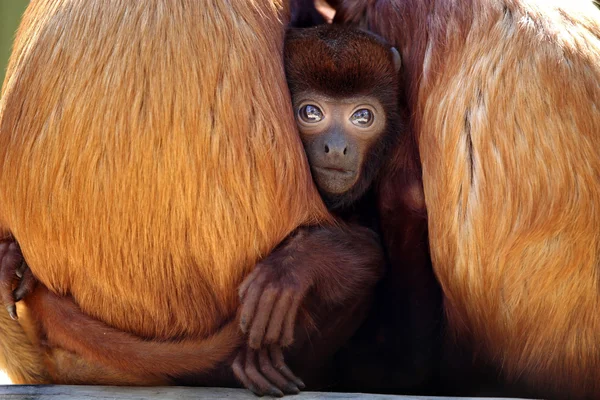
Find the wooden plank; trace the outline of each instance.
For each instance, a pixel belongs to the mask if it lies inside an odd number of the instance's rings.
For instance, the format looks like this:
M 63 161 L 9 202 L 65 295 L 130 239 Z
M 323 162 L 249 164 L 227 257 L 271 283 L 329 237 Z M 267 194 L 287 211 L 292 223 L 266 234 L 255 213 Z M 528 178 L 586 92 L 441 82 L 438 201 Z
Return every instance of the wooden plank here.
M 112 400 L 116 399 L 133 400 L 159 399 L 163 400 L 219 400 L 223 399 L 232 400 L 257 400 L 260 399 L 246 390 L 238 389 L 213 388 L 177 387 L 129 387 L 99 386 L 31 385 L 0 385 L 0 400 L 15 400 L 71 400 L 75 399 L 94 400 Z M 468 400 L 468 398 L 430 397 L 383 395 L 347 393 L 304 392 L 298 395 L 287 397 L 291 400 L 368 400 Z M 501 400 L 487 398 L 484 400 Z

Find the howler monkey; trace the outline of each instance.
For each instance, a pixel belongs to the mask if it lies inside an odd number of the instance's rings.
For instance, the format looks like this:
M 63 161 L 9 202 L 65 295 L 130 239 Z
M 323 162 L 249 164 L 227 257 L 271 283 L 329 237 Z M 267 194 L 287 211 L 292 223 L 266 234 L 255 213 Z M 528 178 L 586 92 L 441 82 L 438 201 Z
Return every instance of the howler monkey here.
M 379 289 L 368 321 L 345 351 L 337 356 L 341 361 L 340 387 L 360 390 L 385 391 L 414 389 L 427 383 L 433 372 L 440 307 L 439 290 L 432 273 L 427 248 L 426 223 L 416 148 L 403 123 L 404 114 L 399 78 L 401 62 L 398 52 L 375 35 L 358 29 L 335 26 L 320 26 L 315 28 L 288 30 L 285 48 L 285 66 L 298 126 L 315 182 L 328 207 L 351 229 L 370 229 L 382 233 L 389 260 L 389 270 Z M 294 247 L 284 244 L 279 249 L 294 258 Z
M 350 232 L 369 232 L 376 237 L 376 206 L 372 192 L 374 180 L 383 164 L 394 139 L 401 131 L 398 116 L 398 70 L 401 61 L 396 50 L 373 35 L 359 30 L 323 25 L 315 28 L 288 30 L 284 52 L 286 72 L 297 123 L 315 182 L 328 207 L 339 217 L 339 223 Z M 285 313 L 285 307 L 273 306 L 269 293 L 263 290 L 269 285 L 259 280 L 261 270 L 275 260 L 288 258 L 290 267 L 301 283 L 306 269 L 328 269 L 337 273 L 334 279 L 344 279 L 348 265 L 364 251 L 347 242 L 348 252 L 346 256 L 325 265 L 318 254 L 321 247 L 334 246 L 340 239 L 325 230 L 320 243 L 303 234 L 304 228 L 300 228 L 297 233 L 286 241 L 260 264 L 241 288 L 242 310 L 242 325 L 249 333 L 251 340 L 273 342 L 270 333 L 273 321 L 279 336 L 280 319 L 295 312 Z M 238 360 L 238 376 L 248 387 L 257 385 L 242 369 Z M 256 308 L 258 321 L 245 319 L 245 313 Z M 334 285 L 326 284 L 329 293 L 324 293 L 324 298 L 335 296 Z M 363 317 L 357 313 L 353 318 L 360 323 Z M 329 311 L 322 314 L 322 318 L 332 318 Z M 282 306 L 286 302 L 276 299 Z M 302 252 L 313 255 L 307 258 Z

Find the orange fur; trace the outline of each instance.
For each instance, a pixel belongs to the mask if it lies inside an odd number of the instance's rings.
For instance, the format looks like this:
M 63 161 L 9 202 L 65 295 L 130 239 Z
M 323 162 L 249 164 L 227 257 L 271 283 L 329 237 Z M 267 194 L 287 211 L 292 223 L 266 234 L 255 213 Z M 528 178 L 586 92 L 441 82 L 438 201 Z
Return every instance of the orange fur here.
M 450 329 L 461 339 L 472 344 L 484 361 L 498 368 L 507 382 L 522 384 L 535 395 L 563 398 L 600 398 L 600 298 L 599 294 L 600 236 L 600 13 L 590 1 L 522 0 L 368 0 L 347 0 L 336 17 L 339 21 L 361 21 L 401 49 L 410 89 L 409 101 L 420 150 L 433 265 L 444 291 Z
M 0 227 L 15 236 L 34 275 L 55 294 L 70 294 L 84 313 L 117 329 L 148 339 L 165 340 L 210 338 L 232 323 L 238 304 L 236 288 L 256 263 L 298 225 L 330 219 L 312 183 L 295 125 L 282 66 L 283 33 L 287 6 L 279 0 L 252 0 L 206 4 L 191 0 L 76 2 L 64 0 L 32 0 L 18 33 L 0 104 Z M 54 374 L 68 384 L 70 368 L 77 364 L 61 363 L 70 367 Z M 102 372 L 102 360 L 91 360 L 99 364 L 97 382 L 108 383 Z M 226 351 L 232 343 L 225 339 L 218 344 Z M 14 341 L 0 337 L 5 349 Z
M 43 362 L 42 352 L 37 341 L 31 340 L 33 338 L 28 337 L 27 332 L 21 325 L 12 320 L 6 312 L 0 312 L 0 367 L 6 372 L 12 383 L 16 384 L 39 383 L 50 383 L 50 378 Z M 19 314 L 22 320 L 28 320 L 26 314 L 26 310 L 20 309 Z

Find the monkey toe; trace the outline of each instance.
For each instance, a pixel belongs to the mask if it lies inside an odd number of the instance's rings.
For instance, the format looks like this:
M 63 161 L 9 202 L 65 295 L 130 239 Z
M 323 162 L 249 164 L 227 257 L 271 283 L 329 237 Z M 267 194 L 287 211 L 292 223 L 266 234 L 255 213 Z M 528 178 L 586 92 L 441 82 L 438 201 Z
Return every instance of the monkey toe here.
M 301 390 L 305 388 L 306 386 L 303 381 L 294 374 L 285 362 L 283 352 L 280 346 L 274 345 L 270 347 L 270 357 L 273 364 L 274 368 L 284 376 L 291 382 Z
M 255 389 L 253 392 L 258 395 L 262 396 L 267 395 L 275 397 L 283 397 L 284 393 L 276 387 L 264 377 L 254 364 L 252 367 L 246 369 L 245 371 L 248 377 L 253 383 L 252 387 Z
M 285 394 L 266 378 L 257 367 L 256 363 L 255 354 L 250 355 L 252 356 L 246 358 L 246 362 L 243 371 L 249 384 L 248 388 L 259 396 L 268 395 L 276 397 L 281 397 Z
M 283 360 L 283 353 L 279 359 L 279 353 L 271 351 L 267 348 L 263 348 L 258 351 L 248 348 L 241 351 L 234 360 L 232 367 L 235 376 L 243 385 L 257 395 L 261 396 L 268 395 L 276 397 L 281 397 L 285 394 L 297 394 L 301 391 L 298 382 L 304 387 L 303 383 L 293 375 Z
M 243 352 L 240 352 L 236 357 L 232 365 L 232 368 L 234 375 L 243 386 L 259 396 L 261 395 L 256 388 L 251 380 L 249 379 L 244 370 L 245 356 Z
M 283 392 L 287 394 L 297 394 L 301 391 L 296 384 L 277 371 L 270 356 L 270 354 L 267 348 L 262 348 L 258 354 L 258 359 L 260 370 L 265 377 L 271 382 L 272 382 Z

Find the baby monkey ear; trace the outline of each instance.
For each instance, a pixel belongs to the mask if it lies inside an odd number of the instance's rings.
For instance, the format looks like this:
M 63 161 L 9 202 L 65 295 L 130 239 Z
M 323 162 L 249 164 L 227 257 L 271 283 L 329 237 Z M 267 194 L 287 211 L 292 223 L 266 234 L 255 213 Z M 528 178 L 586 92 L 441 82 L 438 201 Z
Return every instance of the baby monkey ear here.
M 399 72 L 401 68 L 402 64 L 401 56 L 400 55 L 398 51 L 395 47 L 391 47 L 391 51 L 392 51 L 394 65 L 396 72 Z

